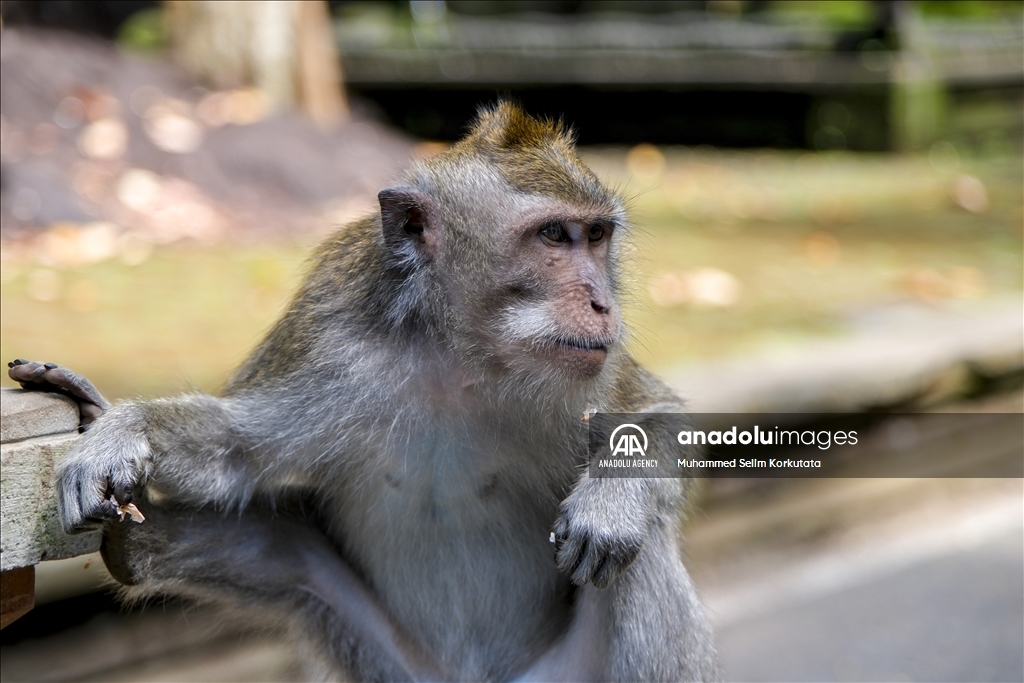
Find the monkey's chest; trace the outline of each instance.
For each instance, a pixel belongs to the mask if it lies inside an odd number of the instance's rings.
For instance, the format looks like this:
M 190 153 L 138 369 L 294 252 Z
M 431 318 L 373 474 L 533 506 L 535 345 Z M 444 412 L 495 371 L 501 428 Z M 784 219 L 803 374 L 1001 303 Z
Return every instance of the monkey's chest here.
M 560 476 L 529 456 L 530 449 L 515 441 L 507 442 L 499 435 L 472 435 L 441 426 L 426 434 L 407 434 L 400 441 L 401 447 L 380 445 L 380 456 L 369 460 L 373 465 L 361 470 L 347 498 L 363 498 L 355 509 L 364 511 L 364 523 L 373 525 L 383 538 L 411 533 L 448 537 L 454 534 L 491 533 L 499 529 L 514 528 L 525 532 L 529 526 L 545 540 L 552 524 L 566 483 L 557 480 L 574 476 L 571 466 Z
M 426 554 L 442 552 L 447 545 L 470 546 L 480 553 L 495 548 L 529 546 L 546 543 L 558 509 L 558 495 L 522 478 L 517 471 L 481 465 L 466 466 L 447 463 L 436 467 L 408 464 L 367 475 L 368 482 L 346 499 L 354 504 L 350 514 L 343 514 L 357 537 L 362 537 L 368 532 L 376 545 L 390 554 L 411 553 Z
M 511 668 L 535 655 L 540 644 L 552 640 L 567 619 L 568 583 L 555 567 L 553 546 L 547 540 L 558 511 L 559 495 L 544 490 L 519 470 L 495 467 L 485 454 L 468 466 L 458 456 L 439 463 L 421 460 L 382 471 L 375 478 L 368 473 L 365 485 L 345 498 L 352 506 L 341 512 L 341 540 L 376 592 L 403 626 L 451 663 L 486 655 L 482 662 L 506 662 Z M 466 673 L 487 678 L 498 673 L 466 661 Z

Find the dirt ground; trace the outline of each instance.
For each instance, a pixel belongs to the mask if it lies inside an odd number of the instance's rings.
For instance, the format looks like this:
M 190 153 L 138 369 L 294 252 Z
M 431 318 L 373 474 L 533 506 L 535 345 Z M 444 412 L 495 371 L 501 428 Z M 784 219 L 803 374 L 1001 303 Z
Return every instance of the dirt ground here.
M 167 243 L 188 237 L 209 243 L 225 237 L 261 237 L 299 234 L 342 222 L 371 203 L 377 191 L 407 164 L 415 144 L 402 134 L 376 123 L 366 105 L 355 102 L 351 121 L 332 130 L 320 130 L 298 113 L 271 113 L 257 91 L 241 89 L 216 93 L 189 82 L 167 58 L 125 54 L 107 40 L 70 33 L 7 27 L 0 48 L 0 132 L 2 136 L 2 192 L 0 196 L 0 235 L 9 240 L 59 224 L 111 223 L 118 237 L 128 233 L 150 242 Z

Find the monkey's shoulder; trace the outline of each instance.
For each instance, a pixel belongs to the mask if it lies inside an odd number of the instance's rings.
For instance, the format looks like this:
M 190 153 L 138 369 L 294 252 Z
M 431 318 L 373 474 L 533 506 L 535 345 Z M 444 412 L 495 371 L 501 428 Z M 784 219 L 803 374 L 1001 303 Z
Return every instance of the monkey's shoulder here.
M 319 245 L 313 254 L 302 284 L 283 315 L 272 327 L 260 344 L 236 372 L 226 389 L 228 395 L 248 387 L 288 378 L 323 357 L 324 347 L 344 342 L 339 337 L 352 337 L 351 342 L 366 337 L 366 330 L 378 324 L 385 317 L 388 297 L 393 294 L 394 282 L 387 265 L 381 240 L 379 215 L 370 215 L 340 228 Z

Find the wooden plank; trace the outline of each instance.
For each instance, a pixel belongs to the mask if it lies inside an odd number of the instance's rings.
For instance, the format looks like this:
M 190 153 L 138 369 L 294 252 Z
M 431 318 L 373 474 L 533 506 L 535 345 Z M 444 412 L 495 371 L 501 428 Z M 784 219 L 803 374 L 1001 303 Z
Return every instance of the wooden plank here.
M 34 606 L 34 591 L 35 573 L 33 565 L 0 572 L 0 629 L 5 627 L 31 610 Z
M 891 81 L 889 70 L 875 71 L 866 68 L 855 56 L 805 51 L 748 51 L 628 50 L 463 50 L 442 48 L 438 49 L 379 49 L 368 51 L 347 50 L 344 54 L 347 83 L 357 86 L 461 85 L 559 85 L 566 84 L 627 87 L 683 87 L 710 86 L 792 90 L 850 87 L 883 87 Z

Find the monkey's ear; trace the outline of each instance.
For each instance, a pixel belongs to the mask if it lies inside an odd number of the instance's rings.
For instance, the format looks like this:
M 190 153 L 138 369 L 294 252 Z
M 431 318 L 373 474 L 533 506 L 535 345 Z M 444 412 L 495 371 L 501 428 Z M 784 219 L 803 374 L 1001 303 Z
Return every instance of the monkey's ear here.
M 410 244 L 420 253 L 432 258 L 437 248 L 440 237 L 440 227 L 436 218 L 436 210 L 433 202 L 427 194 L 417 188 L 409 187 L 398 187 L 381 190 L 378 195 L 381 212 L 384 241 L 394 251 L 406 251 Z

